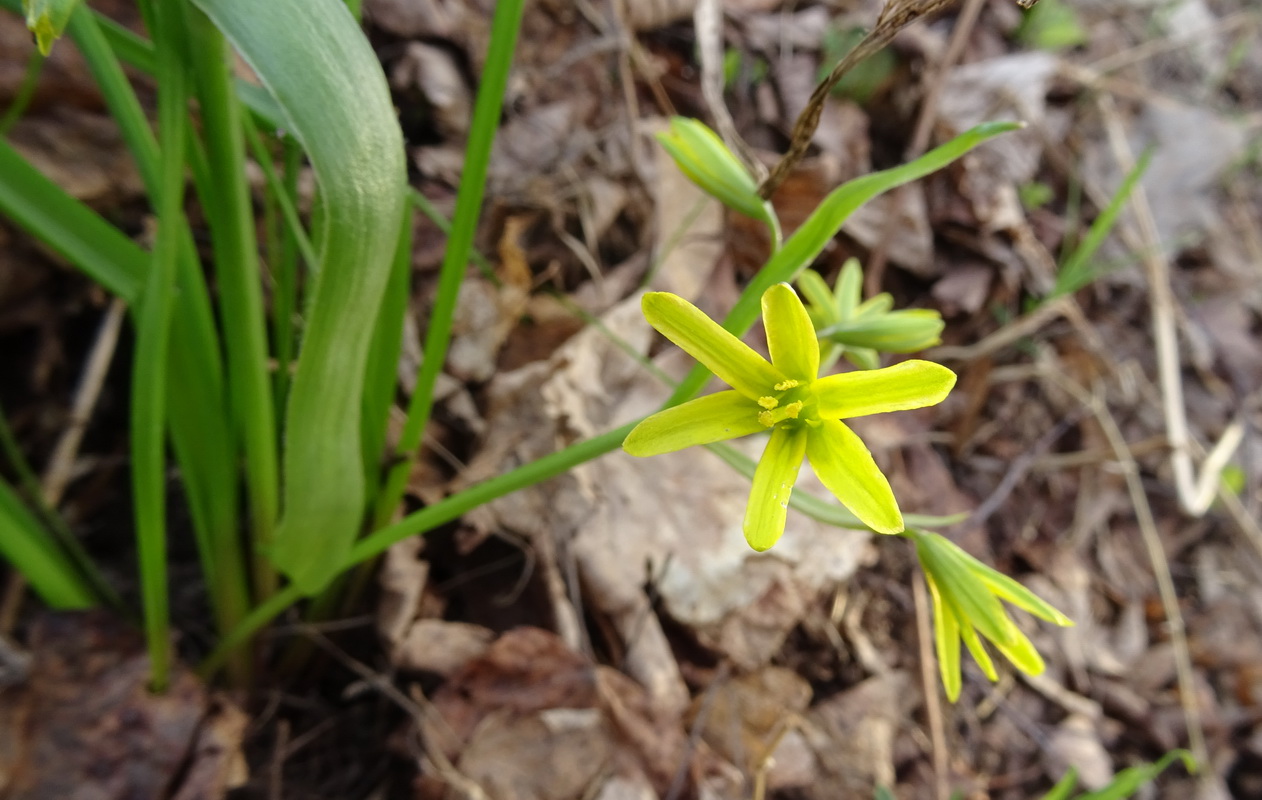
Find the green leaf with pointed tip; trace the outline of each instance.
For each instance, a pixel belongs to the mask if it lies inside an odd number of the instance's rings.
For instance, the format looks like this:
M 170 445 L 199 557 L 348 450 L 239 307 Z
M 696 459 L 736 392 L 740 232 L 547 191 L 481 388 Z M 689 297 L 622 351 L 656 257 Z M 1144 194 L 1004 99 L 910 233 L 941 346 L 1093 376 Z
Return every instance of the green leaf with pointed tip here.
M 988 679 L 993 682 L 998 680 L 998 674 L 990 657 L 972 625 L 966 622 L 960 626 L 960 635 L 965 645 Z
M 824 377 L 814 383 L 813 388 L 819 403 L 820 417 L 843 419 L 880 413 L 925 407 L 941 402 L 955 384 L 956 376 L 952 371 L 938 364 L 920 360 L 912 360 L 888 368 L 838 374 Z
M 855 314 L 861 305 L 862 285 L 862 270 L 858 260 L 852 257 L 843 264 L 836 283 L 834 305 L 839 320 L 848 320 Z
M 747 435 L 765 430 L 757 416 L 762 409 L 748 398 L 733 389 L 706 396 L 663 410 L 641 421 L 624 440 L 622 449 L 634 456 L 651 456 L 672 452 L 696 445 L 702 445 Z
M 34 34 L 39 51 L 42 55 L 47 56 L 54 41 L 62 36 L 72 13 L 82 0 L 24 0 L 27 27 Z
M 937 534 L 919 533 L 914 535 L 918 555 L 927 573 L 934 576 L 946 600 L 958 613 L 962 625 L 971 624 L 999 647 L 1010 645 L 1020 633 L 1011 622 L 1000 603 L 972 573 L 965 562 L 972 558 L 949 540 Z
M 769 395 L 775 385 L 786 380 L 786 376 L 765 359 L 686 300 L 674 294 L 663 292 L 649 292 L 642 297 L 642 310 L 649 324 L 743 395 L 753 400 Z
M 821 328 L 839 321 L 834 304 L 833 296 L 823 278 L 816 271 L 807 269 L 803 271 L 796 279 L 797 288 L 806 299 L 808 312 L 815 326 Z
M 1065 776 L 1047 793 L 1039 800 L 1069 800 L 1070 794 L 1077 786 L 1077 771 L 1075 767 L 1070 767 Z
M 878 533 L 895 534 L 904 530 L 904 521 L 890 485 L 861 439 L 840 421 L 825 419 L 818 427 L 811 430 L 807 447 L 807 457 L 817 477 L 837 498 L 865 524 Z
M 946 602 L 931 574 L 926 571 L 925 576 L 931 595 L 934 622 L 935 640 L 935 650 L 938 658 L 940 675 L 948 700 L 953 703 L 958 699 L 961 690 L 960 627 L 953 611 Z
M 743 527 L 748 544 L 755 550 L 761 552 L 773 546 L 783 536 L 789 501 L 807 446 L 807 432 L 804 426 L 793 428 L 780 426 L 774 428 L 755 472 Z
M 1129 797 L 1145 784 L 1150 782 L 1177 760 L 1181 761 L 1189 773 L 1197 774 L 1197 764 L 1191 753 L 1185 750 L 1178 749 L 1169 752 L 1154 764 L 1131 767 L 1120 772 L 1108 786 L 1099 790 L 1080 795 L 1074 800 L 1122 800 Z
M 804 306 L 794 290 L 787 284 L 781 283 L 768 289 L 762 299 L 764 322 L 768 346 L 773 366 L 788 377 L 805 383 L 816 380 L 819 368 L 819 347 L 814 328 Z
M 972 566 L 974 571 L 993 593 L 1010 603 L 1048 622 L 1064 627 L 1073 626 L 1075 622 L 1015 580 L 979 562 L 975 562 Z

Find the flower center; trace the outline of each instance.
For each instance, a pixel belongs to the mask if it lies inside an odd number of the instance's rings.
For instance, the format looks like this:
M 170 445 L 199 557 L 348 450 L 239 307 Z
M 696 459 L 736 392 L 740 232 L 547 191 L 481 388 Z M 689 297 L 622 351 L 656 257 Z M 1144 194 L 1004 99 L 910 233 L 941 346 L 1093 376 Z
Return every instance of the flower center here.
M 764 409 L 758 415 L 759 422 L 765 427 L 771 428 L 780 423 L 796 424 L 799 419 L 810 421 L 807 417 L 813 417 L 808 406 L 813 407 L 813 396 L 808 385 L 804 387 L 800 381 L 791 379 L 777 384 L 773 387 L 774 393 L 759 398 L 756 403 Z

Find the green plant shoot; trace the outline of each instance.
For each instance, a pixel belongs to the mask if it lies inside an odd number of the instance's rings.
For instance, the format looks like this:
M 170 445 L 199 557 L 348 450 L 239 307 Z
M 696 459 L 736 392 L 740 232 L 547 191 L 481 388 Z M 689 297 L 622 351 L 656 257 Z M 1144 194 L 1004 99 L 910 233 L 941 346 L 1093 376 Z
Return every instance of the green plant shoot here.
M 625 451 L 634 456 L 650 456 L 770 430 L 770 439 L 756 469 L 744 524 L 744 533 L 752 549 L 763 551 L 774 545 L 784 531 L 789 497 L 805 456 L 823 484 L 863 523 L 879 533 L 895 534 L 905 529 L 903 519 L 890 485 L 861 440 L 840 420 L 871 414 L 929 406 L 941 402 L 955 383 L 955 374 L 943 366 L 923 361 L 911 361 L 885 369 L 818 377 L 819 349 L 815 331 L 800 299 L 787 283 L 770 286 L 761 299 L 771 363 L 684 299 L 667 292 L 646 293 L 641 304 L 648 323 L 734 388 L 668 408 L 643 420 L 622 443 Z
M 1006 601 L 1048 622 L 1062 626 L 1073 626 L 1072 620 L 1014 580 L 981 563 L 941 535 L 912 528 L 903 534 L 913 540 L 932 598 L 936 650 L 941 678 L 948 697 L 952 702 L 958 699 L 961 687 L 960 646 L 961 639 L 989 679 L 997 682 L 998 676 L 993 663 L 978 637 L 979 632 L 1019 669 L 1031 675 L 1041 674 L 1046 666 L 1031 642 L 1007 614 L 1000 600 Z

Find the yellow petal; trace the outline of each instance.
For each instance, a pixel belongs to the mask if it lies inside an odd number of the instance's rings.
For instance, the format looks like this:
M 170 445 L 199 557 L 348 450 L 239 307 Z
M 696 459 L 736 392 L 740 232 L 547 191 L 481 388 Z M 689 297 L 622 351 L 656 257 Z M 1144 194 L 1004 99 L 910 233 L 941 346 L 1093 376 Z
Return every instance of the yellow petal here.
M 924 407 L 939 403 L 946 397 L 956 380 L 955 374 L 941 365 L 921 360 L 912 360 L 887 368 L 845 373 L 824 377 L 814 383 L 813 388 L 819 403 L 819 415 L 826 418 L 843 419 L 880 413 Z
M 774 545 L 783 534 L 789 499 L 800 468 L 806 448 L 807 438 L 805 426 L 795 428 L 775 427 L 755 471 L 743 528 L 749 545 L 756 551 L 765 551 Z

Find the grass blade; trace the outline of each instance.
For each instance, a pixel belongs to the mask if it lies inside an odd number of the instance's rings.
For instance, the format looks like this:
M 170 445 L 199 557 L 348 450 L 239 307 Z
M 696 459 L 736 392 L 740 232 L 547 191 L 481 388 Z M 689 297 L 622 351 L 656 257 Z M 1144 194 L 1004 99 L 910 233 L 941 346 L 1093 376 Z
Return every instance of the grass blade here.
M 375 521 L 378 526 L 388 520 L 401 500 L 414 458 L 433 407 L 434 386 L 445 363 L 459 290 L 469 261 L 482 203 L 491 150 L 498 127 L 503 100 L 524 6 L 524 0 L 503 0 L 496 4 L 486 62 L 475 105 L 451 230 L 440 272 L 436 299 L 432 311 L 416 386 L 409 404 L 407 420 L 397 450 L 400 460 L 390 471 L 376 505 Z

